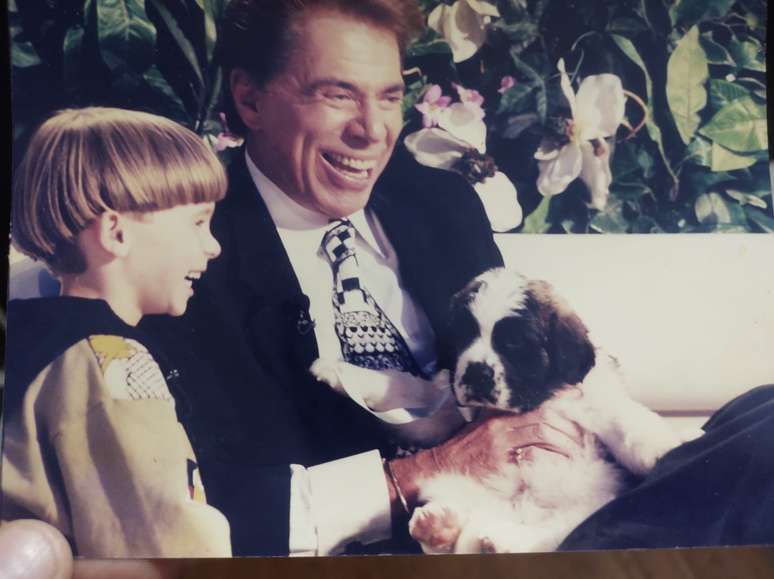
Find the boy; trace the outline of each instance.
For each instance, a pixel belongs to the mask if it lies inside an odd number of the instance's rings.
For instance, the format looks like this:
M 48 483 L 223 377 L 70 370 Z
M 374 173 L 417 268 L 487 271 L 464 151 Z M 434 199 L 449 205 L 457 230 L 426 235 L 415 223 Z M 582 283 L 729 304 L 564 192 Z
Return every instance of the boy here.
M 173 393 L 183 400 L 177 374 L 151 340 L 135 327 L 145 314 L 183 315 L 195 283 L 221 248 L 208 229 L 215 203 L 225 195 L 226 177 L 218 160 L 199 137 L 168 119 L 145 113 L 98 107 L 60 112 L 44 123 L 33 136 L 15 179 L 12 213 L 13 242 L 20 251 L 45 262 L 61 281 L 60 297 L 10 301 L 8 308 L 8 345 L 4 444 L 2 462 L 2 519 L 39 518 L 59 528 L 72 544 L 75 554 L 88 557 L 230 556 L 229 525 L 221 513 L 207 505 L 195 457 L 175 409 Z

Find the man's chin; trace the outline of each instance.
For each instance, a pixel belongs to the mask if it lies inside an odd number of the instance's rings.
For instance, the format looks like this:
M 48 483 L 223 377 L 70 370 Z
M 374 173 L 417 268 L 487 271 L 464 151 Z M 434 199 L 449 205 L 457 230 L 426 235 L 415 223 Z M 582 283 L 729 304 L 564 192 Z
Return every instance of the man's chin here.
M 367 192 L 354 195 L 350 193 L 340 194 L 340 197 L 331 196 L 323 202 L 318 205 L 317 210 L 324 215 L 332 219 L 345 218 L 363 209 L 367 204 L 371 194 L 371 188 Z

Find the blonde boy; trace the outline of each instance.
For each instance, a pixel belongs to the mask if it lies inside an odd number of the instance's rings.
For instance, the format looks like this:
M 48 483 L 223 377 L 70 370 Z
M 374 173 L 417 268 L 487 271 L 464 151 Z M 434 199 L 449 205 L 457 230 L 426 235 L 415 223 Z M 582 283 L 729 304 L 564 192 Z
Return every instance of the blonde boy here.
M 15 177 L 12 213 L 13 242 L 19 250 L 46 263 L 62 283 L 59 297 L 10 301 L 8 309 L 8 349 L 2 477 L 2 519 L 39 518 L 63 531 L 77 554 L 90 557 L 230 556 L 229 526 L 222 513 L 207 505 L 194 453 L 175 411 L 176 371 L 148 337 L 135 328 L 144 314 L 183 314 L 197 280 L 221 248 L 208 229 L 215 202 L 225 195 L 226 179 L 220 163 L 199 137 L 168 119 L 141 112 L 97 107 L 62 111 L 44 123 L 34 135 Z

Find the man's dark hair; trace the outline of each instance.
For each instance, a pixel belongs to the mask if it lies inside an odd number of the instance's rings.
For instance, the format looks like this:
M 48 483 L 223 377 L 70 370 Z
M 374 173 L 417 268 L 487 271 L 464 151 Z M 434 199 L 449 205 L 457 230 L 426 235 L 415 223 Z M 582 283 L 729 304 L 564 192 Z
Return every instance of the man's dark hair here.
M 239 117 L 233 104 L 228 81 L 231 72 L 237 67 L 249 73 L 258 87 L 262 87 L 284 70 L 297 32 L 296 27 L 305 13 L 314 10 L 331 11 L 369 23 L 395 33 L 401 54 L 412 39 L 424 26 L 424 19 L 416 0 L 232 0 L 227 7 L 220 32 L 219 57 L 224 73 L 224 84 L 223 105 L 230 131 L 245 137 L 246 128 Z

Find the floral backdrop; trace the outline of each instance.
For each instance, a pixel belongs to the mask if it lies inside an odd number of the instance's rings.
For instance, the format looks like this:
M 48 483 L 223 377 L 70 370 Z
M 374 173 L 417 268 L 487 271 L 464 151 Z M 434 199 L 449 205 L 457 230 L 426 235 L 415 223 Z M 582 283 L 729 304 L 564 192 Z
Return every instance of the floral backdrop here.
M 420 0 L 429 27 L 409 49 L 406 61 L 405 145 L 420 163 L 463 174 L 480 195 L 495 231 L 542 233 L 774 232 L 774 213 L 769 178 L 765 71 L 767 10 L 765 0 Z M 197 131 L 225 156 L 238 141 L 227 132 L 218 103 L 223 76 L 214 59 L 218 24 L 227 0 L 9 0 L 14 138 L 23 139 L 27 129 L 48 112 L 63 106 L 98 104 L 147 109 L 173 118 Z

